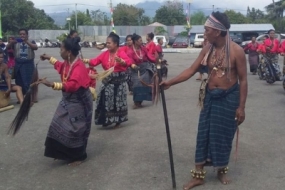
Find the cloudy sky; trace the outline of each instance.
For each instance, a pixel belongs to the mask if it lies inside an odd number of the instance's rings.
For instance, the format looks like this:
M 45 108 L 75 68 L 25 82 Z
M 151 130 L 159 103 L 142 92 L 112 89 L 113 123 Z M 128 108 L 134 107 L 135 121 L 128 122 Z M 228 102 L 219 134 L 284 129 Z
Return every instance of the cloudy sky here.
M 37 8 L 43 9 L 47 12 L 49 13 L 56 12 L 65 12 L 69 7 L 72 12 L 75 8 L 75 3 L 78 3 L 78 10 L 83 9 L 94 7 L 94 9 L 107 9 L 109 0 L 62 0 L 58 1 L 44 0 L 30 0 L 33 2 Z M 215 7 L 219 7 L 222 9 L 234 9 L 238 11 L 242 12 L 247 9 L 247 6 L 258 8 L 264 11 L 264 7 L 269 4 L 272 3 L 272 0 L 249 0 L 243 1 L 235 0 L 237 1 L 231 0 L 204 0 L 202 1 L 207 2 L 204 6 L 202 2 L 200 6 L 206 8 L 211 8 L 213 4 Z M 145 1 L 146 0 L 112 0 L 114 5 L 118 3 L 134 4 Z M 201 3 L 201 0 L 193 0 L 191 1 L 196 3 L 200 1 Z M 156 0 L 161 2 L 164 0 Z M 187 3 L 187 0 L 183 0 L 186 1 Z M 81 5 L 84 4 L 86 5 Z M 49 6 L 44 6 L 47 5 Z

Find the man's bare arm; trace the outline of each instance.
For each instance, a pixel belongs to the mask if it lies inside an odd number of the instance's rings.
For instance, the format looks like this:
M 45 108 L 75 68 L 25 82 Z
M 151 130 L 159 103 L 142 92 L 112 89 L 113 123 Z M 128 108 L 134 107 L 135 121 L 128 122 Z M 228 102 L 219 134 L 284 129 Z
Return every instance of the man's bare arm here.
M 192 77 L 198 70 L 201 66 L 201 63 L 209 49 L 209 46 L 205 46 L 200 53 L 198 57 L 190 67 L 186 69 L 176 77 L 168 81 L 168 82 L 171 86 L 185 81 Z
M 248 89 L 247 74 L 247 70 L 246 59 L 245 54 L 242 48 L 238 47 L 236 51 L 235 50 L 236 56 L 236 64 L 237 72 L 239 80 L 240 86 L 240 102 L 239 107 L 241 108 L 245 108 L 246 101 L 247 97 Z

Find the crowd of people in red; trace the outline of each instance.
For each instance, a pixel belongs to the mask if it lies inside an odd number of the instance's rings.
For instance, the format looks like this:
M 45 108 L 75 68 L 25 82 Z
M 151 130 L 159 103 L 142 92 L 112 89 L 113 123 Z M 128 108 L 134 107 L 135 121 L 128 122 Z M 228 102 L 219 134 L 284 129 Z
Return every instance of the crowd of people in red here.
M 249 54 L 248 58 L 250 66 L 250 70 L 254 75 L 258 73 L 260 80 L 265 80 L 270 84 L 274 83 L 276 81 L 282 81 L 282 79 L 285 73 L 285 66 L 283 66 L 283 74 L 281 73 L 279 63 L 278 64 L 279 55 L 284 56 L 285 54 L 285 41 L 281 42 L 279 42 L 279 40 L 275 38 L 275 31 L 273 30 L 269 30 L 263 41 L 263 43 L 260 43 L 256 42 L 256 38 L 252 36 L 252 42 L 247 45 L 244 49 Z M 259 57 L 261 54 L 261 58 Z

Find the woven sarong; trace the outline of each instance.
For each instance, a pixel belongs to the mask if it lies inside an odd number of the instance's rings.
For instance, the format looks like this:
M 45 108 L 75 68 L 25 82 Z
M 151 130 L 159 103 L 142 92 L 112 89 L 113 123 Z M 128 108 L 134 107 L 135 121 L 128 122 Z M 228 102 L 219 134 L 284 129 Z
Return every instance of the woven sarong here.
M 259 55 L 256 51 L 254 52 L 255 51 L 250 51 L 248 57 L 248 59 L 250 67 L 250 72 L 255 73 L 256 73 L 258 64 L 259 62 Z
M 93 102 L 92 95 L 89 89 L 80 88 L 77 92 L 73 93 L 69 93 L 63 92 L 63 97 L 58 106 L 49 129 L 45 144 L 46 147 L 45 152 L 45 156 L 50 157 L 57 159 L 72 161 L 78 161 L 86 159 L 87 156 L 86 151 L 87 143 L 90 131 L 92 119 L 93 106 Z
M 154 64 L 148 62 L 144 62 L 144 63 L 139 64 L 140 79 L 139 78 L 138 75 L 138 71 L 133 69 L 132 68 L 132 73 L 133 91 L 133 101 L 136 102 L 148 101 L 152 101 L 152 88 L 148 86 L 143 85 L 140 80 L 141 79 L 141 80 L 147 84 L 151 84 L 154 73 Z
M 200 114 L 198 129 L 196 151 L 195 160 L 196 164 L 205 164 L 220 168 L 227 166 L 229 161 L 233 138 L 237 129 L 237 123 L 235 119 L 236 110 L 239 105 L 239 84 L 236 84 L 227 90 L 218 89 L 209 90 L 208 88 L 204 101 L 204 107 Z
M 268 53 L 263 55 L 265 64 L 265 79 L 267 83 L 271 84 L 275 82 L 276 81 L 281 81 L 282 79 L 282 77 L 279 64 L 278 61 L 278 54 L 272 54 Z
M 32 78 L 35 67 L 34 62 L 34 60 L 20 59 L 15 59 L 15 66 L 14 71 L 15 81 L 16 85 L 18 85 L 22 87 L 22 91 L 24 95 L 25 95 L 29 88 L 32 81 Z
M 97 100 L 97 106 L 95 112 L 95 124 L 98 125 L 109 125 L 115 123 L 119 124 L 128 120 L 128 115 L 127 94 L 127 90 L 126 79 L 127 77 L 125 72 L 113 72 L 112 74 L 102 81 L 102 83 Z

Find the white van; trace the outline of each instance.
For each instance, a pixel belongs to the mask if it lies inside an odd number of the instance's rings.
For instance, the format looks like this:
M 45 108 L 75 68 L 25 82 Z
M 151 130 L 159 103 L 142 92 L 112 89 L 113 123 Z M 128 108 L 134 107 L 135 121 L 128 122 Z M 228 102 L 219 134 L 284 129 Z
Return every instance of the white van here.
M 158 39 L 162 38 L 163 39 L 163 43 L 162 47 L 166 47 L 168 43 L 167 42 L 166 37 L 161 35 L 162 36 L 158 35 L 155 35 L 153 39 L 153 41 L 157 46 L 158 42 Z
M 204 34 L 196 34 L 194 41 L 194 47 L 202 47 L 203 46 L 204 38 Z

